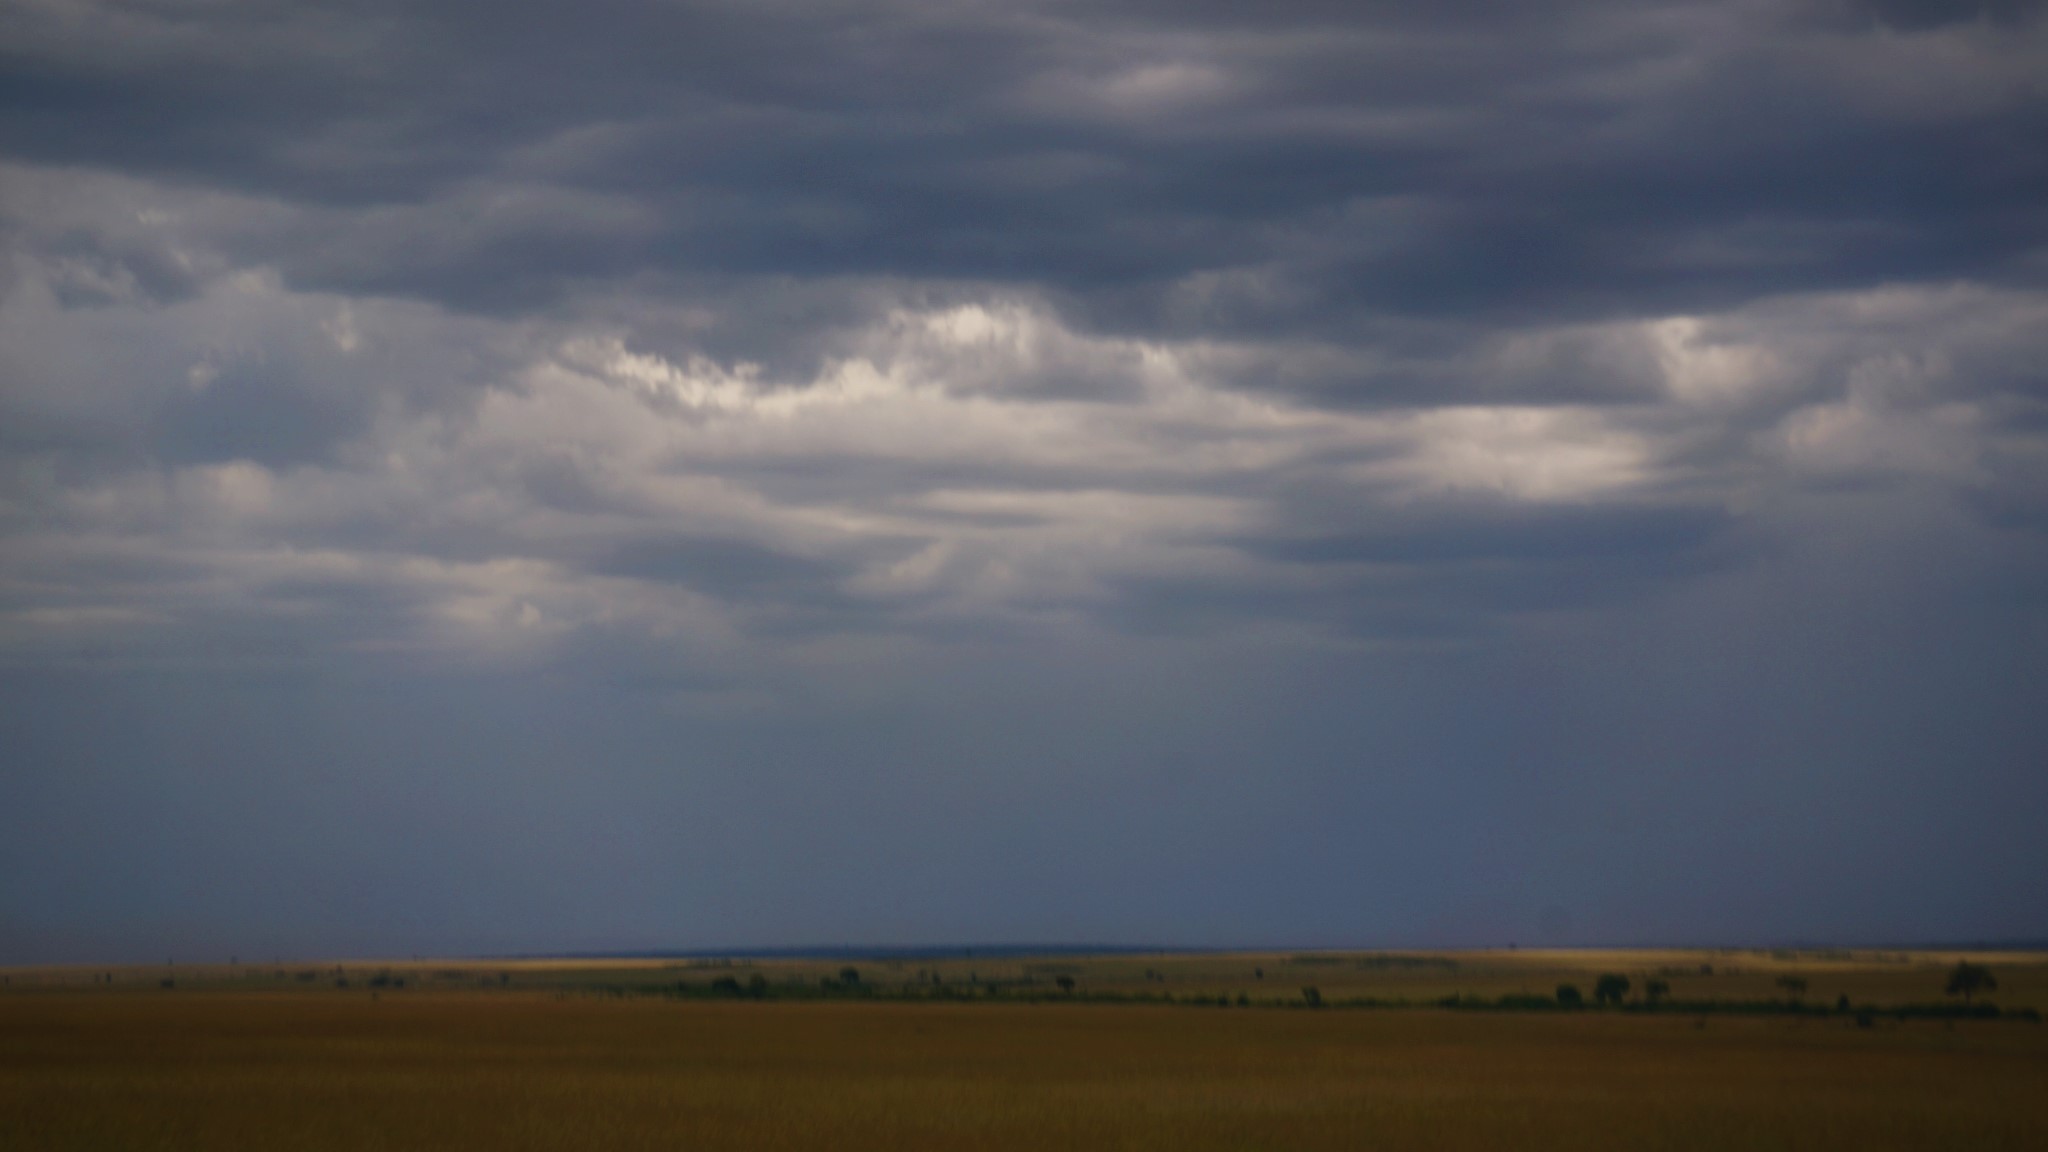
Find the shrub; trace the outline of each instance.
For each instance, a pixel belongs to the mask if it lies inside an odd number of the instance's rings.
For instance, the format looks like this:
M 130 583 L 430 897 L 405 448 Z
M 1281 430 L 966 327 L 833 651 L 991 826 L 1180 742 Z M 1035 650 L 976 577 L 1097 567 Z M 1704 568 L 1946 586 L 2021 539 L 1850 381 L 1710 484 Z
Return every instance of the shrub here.
M 1597 979 L 1594 992 L 1596 1002 L 1602 1005 L 1613 1004 L 1618 1006 L 1624 1002 L 1631 987 L 1631 981 L 1626 975 L 1612 973 L 1602 975 Z
M 1959 962 L 1951 972 L 1945 990 L 1948 995 L 1962 995 L 1967 1006 L 1975 992 L 1997 990 L 1997 981 L 1988 968 L 1966 962 Z
M 1583 1006 L 1583 997 L 1578 987 L 1574 984 L 1566 983 L 1558 986 L 1555 995 L 1556 1001 L 1561 1007 L 1570 1008 L 1578 1008 Z

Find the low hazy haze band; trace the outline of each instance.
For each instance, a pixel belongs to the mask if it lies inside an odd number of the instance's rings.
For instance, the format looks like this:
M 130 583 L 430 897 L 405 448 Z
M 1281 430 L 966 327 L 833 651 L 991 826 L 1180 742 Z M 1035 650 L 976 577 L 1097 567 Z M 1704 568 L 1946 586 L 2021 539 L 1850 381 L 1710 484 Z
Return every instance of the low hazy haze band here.
M 268 0 L 7 0 L 0 33 L 0 961 L 1004 941 L 1398 945 L 1973 940 L 2048 935 L 2048 20 L 2042 4 L 1842 0 L 1217 4 L 1184 0 L 288 3 Z

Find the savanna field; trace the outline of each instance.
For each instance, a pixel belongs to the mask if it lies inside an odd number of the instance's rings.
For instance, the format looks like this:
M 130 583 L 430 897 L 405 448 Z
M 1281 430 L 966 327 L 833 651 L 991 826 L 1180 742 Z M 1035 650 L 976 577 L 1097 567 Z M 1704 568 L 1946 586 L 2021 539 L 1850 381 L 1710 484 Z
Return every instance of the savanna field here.
M 1175 955 L 796 961 L 439 962 L 10 971 L 0 993 L 0 1146 L 9 1149 L 1111 1148 L 1115 1149 L 1530 1148 L 2048 1148 L 2048 1030 L 2024 1012 L 2048 1005 L 2048 962 L 2020 953 L 1971 957 L 1993 976 L 2000 1018 L 1953 1018 L 1896 1009 L 1960 1003 L 1943 992 L 1952 954 L 1719 952 Z M 1573 983 L 1587 992 L 1607 973 L 1630 979 L 1623 1006 L 1570 1011 L 1502 1008 Z

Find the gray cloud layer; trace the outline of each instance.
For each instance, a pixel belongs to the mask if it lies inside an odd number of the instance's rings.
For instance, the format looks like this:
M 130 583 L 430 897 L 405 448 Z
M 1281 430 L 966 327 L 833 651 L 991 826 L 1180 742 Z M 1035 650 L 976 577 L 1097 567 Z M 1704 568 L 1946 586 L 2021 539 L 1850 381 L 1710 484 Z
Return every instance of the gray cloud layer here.
M 319 4 L 30 0 L 0 16 L 0 667 L 10 808 L 0 824 L 0 959 L 261 941 L 283 950 L 992 938 L 1429 940 L 1996 935 L 2040 933 L 2047 860 L 2021 815 L 2040 801 L 2048 506 L 2048 18 L 2028 3 L 1448 4 Z M 648 878 L 631 893 L 588 894 L 621 870 Z

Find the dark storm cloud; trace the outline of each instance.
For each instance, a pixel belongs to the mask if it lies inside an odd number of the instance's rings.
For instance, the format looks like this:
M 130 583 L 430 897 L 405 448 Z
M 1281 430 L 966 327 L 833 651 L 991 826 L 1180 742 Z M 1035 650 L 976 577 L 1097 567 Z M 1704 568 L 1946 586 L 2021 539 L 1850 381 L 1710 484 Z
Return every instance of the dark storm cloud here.
M 1455 509 L 1433 509 L 1426 515 L 1395 516 L 1380 531 L 1263 542 L 1254 546 L 1289 559 L 1319 564 L 1385 563 L 1428 563 L 1445 560 L 1579 559 L 1592 562 L 1653 555 L 1696 547 L 1710 539 L 1725 517 L 1693 509 L 1671 509 L 1574 507 L 1557 511 L 1509 514 L 1497 507 L 1483 505 L 1459 516 Z
M 242 369 L 224 373 L 199 394 L 162 412 L 150 438 L 160 452 L 169 459 L 220 462 L 245 459 L 272 465 L 321 458 L 340 440 L 359 430 L 364 421 L 363 413 L 348 411 L 359 403 L 355 396 L 323 396 L 281 373 Z
M 1484 467 L 1506 425 L 1366 429 L 1289 467 L 1380 470 L 1379 491 L 1474 491 L 1613 501 L 1614 514 L 1691 524 L 1717 517 L 1776 424 L 1868 373 L 1871 340 L 1803 350 L 1770 301 L 1958 281 L 2025 292 L 2038 280 L 2048 189 L 2048 107 L 2037 84 L 2048 26 L 2027 6 L 1582 4 L 1164 6 L 1140 4 L 390 5 L 47 3 L 9 12 L 0 141 L 36 192 L 8 213 L 17 251 L 60 310 L 193 304 L 236 316 L 258 306 L 205 296 L 237 267 L 275 268 L 291 304 L 267 304 L 270 329 L 311 307 L 334 347 L 277 352 L 236 319 L 232 338 L 168 350 L 189 388 L 152 391 L 124 442 L 162 464 L 330 465 L 386 452 L 395 412 L 463 413 L 507 374 L 358 356 L 352 301 L 405 298 L 522 327 L 524 356 L 587 325 L 633 333 L 620 356 L 654 356 L 658 377 L 707 349 L 719 365 L 764 364 L 763 395 L 805 388 L 832 365 L 858 359 L 962 394 L 1144 404 L 1141 340 L 1162 341 L 1201 385 L 1290 396 L 1308 412 L 1523 404 L 1586 407 L 1599 461 L 1562 480 Z M 1472 520 L 1422 500 L 1433 534 L 1332 527 L 1351 491 L 1300 503 L 1279 479 L 1098 464 L 1082 454 L 948 457 L 813 440 L 695 467 L 649 457 L 656 469 L 733 478 L 794 509 L 937 499 L 957 490 L 1181 492 L 1266 506 L 1256 534 L 1223 524 L 1186 535 L 1270 564 L 1314 567 L 1307 552 L 1244 544 L 1270 538 L 1424 557 L 1586 545 L 1562 519 L 1515 506 Z M 537 547 L 513 527 L 522 507 L 627 519 L 653 511 L 596 463 L 611 448 L 593 437 L 570 460 L 477 442 L 412 491 L 271 530 L 273 539 L 387 541 L 466 563 Z M 1007 294 L 1062 334 L 992 361 L 960 340 L 874 336 L 906 307 L 929 314 Z M 1936 374 L 1951 400 L 2037 391 L 2025 339 L 1991 371 L 1982 340 L 1952 340 Z M 119 426 L 124 414 L 53 401 L 22 413 L 32 444 Z M 1923 394 L 1811 415 L 1875 453 L 1884 418 L 1935 403 Z M 1744 377 L 1711 418 L 1659 408 L 1685 373 Z M 821 588 L 749 571 L 707 554 L 696 577 L 722 596 Z M 1245 426 L 1185 420 L 1145 434 L 1147 453 L 1235 443 Z M 939 501 L 916 515 L 985 525 L 1053 522 L 1045 511 Z M 637 555 L 648 526 L 611 523 L 558 559 Z M 1687 313 L 1720 313 L 1719 327 L 1668 337 L 1629 325 Z M 169 196 L 176 224 L 139 226 L 125 201 Z M 73 172 L 131 183 L 68 203 Z M 794 557 L 787 540 L 734 544 L 756 557 Z M 582 506 L 543 479 L 582 476 Z M 686 541 L 732 539 L 713 524 L 684 531 Z M 880 531 L 912 545 L 922 529 L 898 523 Z
M 724 599 L 756 597 L 799 602 L 828 621 L 858 611 L 858 601 L 843 594 L 843 583 L 859 566 L 850 558 L 834 562 L 776 551 L 749 540 L 694 537 L 636 539 L 616 547 L 591 565 L 594 572 L 693 588 Z
M 2017 24 L 2038 13 L 2038 4 L 2030 0 L 1847 0 L 1835 6 L 1845 20 L 1866 19 L 1889 27 L 1910 30 L 1921 30 L 1977 21 Z M 1817 6 L 1825 13 L 1827 6 Z
M 15 156 L 162 174 L 302 206 L 279 230 L 243 240 L 306 286 L 421 295 L 469 307 L 524 308 L 609 276 L 724 273 L 903 277 L 1026 283 L 1075 295 L 1082 313 L 1141 329 L 1171 327 L 1170 289 L 1189 275 L 1254 268 L 1290 293 L 1282 308 L 1211 299 L 1198 324 L 1266 329 L 1312 324 L 1327 334 L 1369 312 L 1607 315 L 1717 307 L 1762 294 L 1901 279 L 2035 276 L 2013 261 L 2043 244 L 2048 164 L 2029 143 L 2048 131 L 2038 87 L 2041 23 L 2012 7 L 2004 20 L 1929 21 L 1880 4 L 1870 21 L 1820 5 L 1490 5 L 1414 14 L 1405 6 L 1262 6 L 1256 16 L 1090 5 L 614 5 L 406 5 L 370 14 L 289 7 L 114 7 L 98 19 L 18 13 L 4 137 Z

